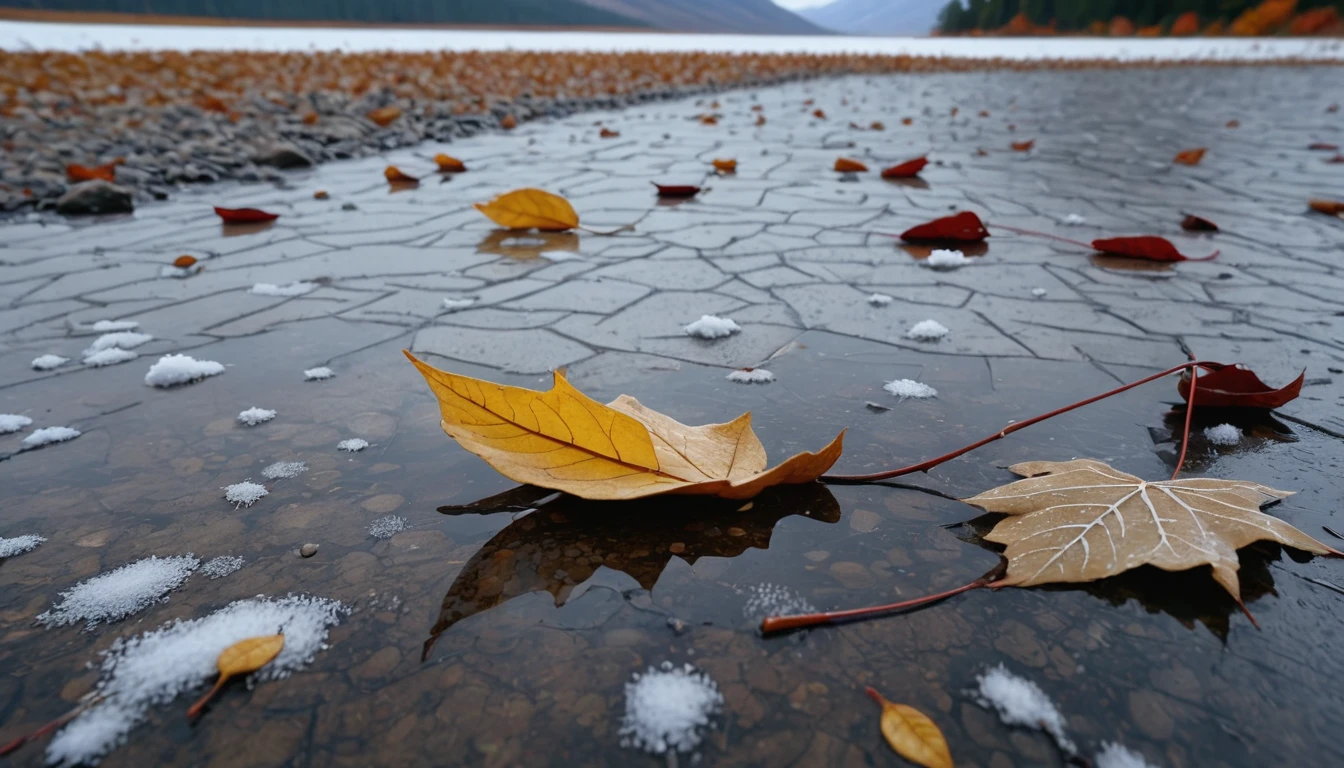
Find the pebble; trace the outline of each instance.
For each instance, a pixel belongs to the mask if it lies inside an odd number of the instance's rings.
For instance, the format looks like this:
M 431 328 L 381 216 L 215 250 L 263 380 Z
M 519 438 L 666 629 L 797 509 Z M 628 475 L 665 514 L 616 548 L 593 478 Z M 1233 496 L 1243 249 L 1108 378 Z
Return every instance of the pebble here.
M 309 558 L 313 556 L 318 552 L 319 547 L 317 544 L 309 542 L 302 545 L 299 551 L 300 556 L 304 558 Z
M 134 210 L 133 198 L 130 190 L 102 180 L 94 180 L 76 184 L 56 201 L 56 210 L 60 213 L 70 215 L 104 214 L 113 213 L 128 213 Z

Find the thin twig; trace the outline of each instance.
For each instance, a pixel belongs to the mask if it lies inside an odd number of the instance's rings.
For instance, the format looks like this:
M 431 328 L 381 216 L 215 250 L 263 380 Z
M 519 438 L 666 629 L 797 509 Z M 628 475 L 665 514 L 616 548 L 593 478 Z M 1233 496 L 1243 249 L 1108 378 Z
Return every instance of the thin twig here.
M 78 716 L 91 707 L 102 701 L 103 696 L 90 692 L 80 699 L 79 704 L 66 713 L 29 734 L 21 737 L 0 748 L 0 756 L 5 756 L 14 752 L 24 745 L 58 729 Z

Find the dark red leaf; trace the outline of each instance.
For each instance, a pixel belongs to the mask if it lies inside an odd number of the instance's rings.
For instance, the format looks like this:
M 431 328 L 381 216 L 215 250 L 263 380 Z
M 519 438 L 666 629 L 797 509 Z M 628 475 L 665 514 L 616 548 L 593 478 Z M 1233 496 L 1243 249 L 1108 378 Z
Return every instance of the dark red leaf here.
M 1209 220 L 1198 216 L 1187 214 L 1181 223 L 1181 228 L 1190 231 L 1215 232 L 1219 231 L 1219 227 Z
M 267 222 L 277 219 L 279 215 L 252 208 L 231 209 L 219 207 L 213 209 L 225 223 L 244 223 Z
M 1338 154 L 1324 161 L 1325 162 L 1331 164 L 1337 164 L 1344 163 L 1344 154 Z
M 1194 258 L 1181 254 L 1172 243 L 1163 238 L 1154 236 L 1135 236 L 1092 240 L 1092 247 L 1104 253 L 1162 262 L 1176 262 L 1189 260 L 1206 261 L 1218 256 L 1216 251 L 1208 257 Z
M 692 196 L 701 191 L 701 187 L 692 185 L 664 185 L 652 182 L 657 189 L 658 196 L 663 197 L 687 197 Z
M 977 215 L 971 212 L 960 212 L 955 215 L 934 220 L 907 230 L 900 235 L 900 239 L 911 242 L 934 241 L 980 242 L 990 235 Z
M 1309 150 L 1322 151 L 1336 151 L 1340 148 L 1335 144 L 1323 142 L 1318 142 L 1311 144 L 1308 148 Z
M 1270 409 L 1280 407 L 1298 397 L 1305 380 L 1305 369 L 1294 381 L 1279 389 L 1274 389 L 1260 380 L 1254 372 L 1240 365 L 1219 365 L 1216 370 L 1201 372 L 1197 380 L 1195 407 L 1237 407 Z M 1183 399 L 1189 401 L 1190 375 L 1188 370 L 1178 382 L 1178 391 Z
M 881 173 L 882 178 L 892 179 L 907 178 L 912 178 L 918 175 L 928 163 L 926 157 L 919 157 L 884 169 Z

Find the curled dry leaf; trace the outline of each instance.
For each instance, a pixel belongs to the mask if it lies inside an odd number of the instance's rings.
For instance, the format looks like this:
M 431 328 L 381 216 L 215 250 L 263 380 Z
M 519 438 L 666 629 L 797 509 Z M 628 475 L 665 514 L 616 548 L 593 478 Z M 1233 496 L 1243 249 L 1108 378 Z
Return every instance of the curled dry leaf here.
M 737 160 L 733 159 L 714 159 L 712 164 L 716 171 L 722 174 L 728 174 L 735 173 L 737 168 Z
M 1336 144 L 1323 142 L 1317 142 L 1309 145 L 1307 149 L 1315 151 L 1336 151 L 1340 148 Z
M 415 183 L 419 181 L 419 177 L 413 176 L 404 172 L 394 165 L 388 165 L 384 171 L 384 175 L 387 180 L 392 183 Z
M 911 242 L 979 242 L 990 236 L 983 223 L 975 213 L 963 211 L 948 217 L 941 218 L 910 228 L 900 235 L 900 239 Z
M 182 269 L 188 268 L 196 264 L 198 260 L 196 257 L 189 255 L 181 255 L 172 262 L 172 266 Z
M 1190 214 L 1186 214 L 1181 223 L 1182 229 L 1189 231 L 1214 232 L 1220 231 L 1218 226 L 1208 219 Z
M 902 126 L 909 126 L 913 124 L 913 118 L 907 117 L 901 120 Z
M 866 172 L 868 169 L 866 165 L 861 162 L 848 158 L 839 158 L 835 161 L 834 170 L 838 172 Z
M 615 131 L 605 127 L 601 129 L 600 134 L 599 134 L 601 138 L 613 138 L 618 137 L 621 135 L 619 131 Z
M 554 232 L 571 230 L 579 226 L 579 216 L 567 200 L 543 190 L 532 188 L 524 188 L 503 194 L 486 203 L 476 203 L 474 207 L 493 221 L 509 229 L 535 229 Z
M 1196 407 L 1237 407 L 1271 409 L 1280 407 L 1297 398 L 1305 381 L 1305 368 L 1295 380 L 1281 388 L 1275 389 L 1264 383 L 1253 371 L 1240 365 L 1210 365 L 1214 370 L 1202 373 L 1197 378 Z M 1188 402 L 1190 391 L 1190 375 L 1188 371 L 1178 380 L 1178 390 L 1182 398 Z
M 269 663 L 284 649 L 285 639 L 283 635 L 278 635 L 252 637 L 237 642 L 222 651 L 217 660 L 219 676 L 214 687 L 189 709 L 188 716 L 192 718 L 198 716 L 203 708 L 223 686 L 227 681 L 233 677 L 252 673 Z
M 706 125 L 718 125 L 718 116 L 711 114 L 705 114 L 699 116 L 700 123 Z
M 452 173 L 465 172 L 467 169 L 465 165 L 461 160 L 443 153 L 437 153 L 433 159 L 437 166 L 440 172 Z
M 1179 152 L 1175 157 L 1173 163 L 1191 166 L 1197 165 L 1201 162 L 1207 151 L 1207 148 L 1197 148 L 1195 149 L 1190 149 Z
M 868 687 L 865 692 L 882 707 L 880 726 L 883 736 L 892 749 L 911 762 L 926 768 L 953 768 L 954 764 L 945 737 L 933 721 L 917 709 L 909 706 L 888 701 L 873 688 Z
M 367 116 L 369 120 L 381 127 L 386 127 L 399 118 L 402 114 L 401 108 L 396 106 L 386 106 L 369 112 Z
M 1026 152 L 1033 149 L 1035 141 L 1033 140 L 1027 140 L 1029 141 L 1013 142 L 1011 145 L 1012 150 L 1020 152 Z
M 664 185 L 653 182 L 654 186 L 656 187 L 658 196 L 663 197 L 688 197 L 693 196 L 701 191 L 701 187 L 692 185 Z
M 118 163 L 112 162 L 100 166 L 90 167 L 72 163 L 66 166 L 68 180 L 72 182 L 78 182 L 94 180 L 104 180 L 110 182 L 115 182 L 115 169 Z
M 1312 210 L 1329 215 L 1339 215 L 1344 214 L 1344 202 L 1332 200 L 1320 199 L 1313 199 L 1309 201 L 1309 206 Z
M 763 105 L 759 104 L 756 104 L 751 107 L 751 111 L 756 112 L 763 112 Z
M 1163 238 L 1154 236 L 1134 236 L 1130 237 L 1106 238 L 1093 240 L 1090 246 L 1104 253 L 1161 262 L 1198 261 L 1210 261 L 1218 255 L 1217 251 L 1206 257 L 1189 257 L 1181 254 L 1171 242 Z
M 1088 458 L 1064 462 L 1035 461 L 1013 465 L 1009 470 L 1026 478 L 964 500 L 989 512 L 1008 514 L 985 538 L 1006 545 L 1007 573 L 995 586 L 1027 586 L 1066 582 L 1087 582 L 1119 574 L 1149 564 L 1174 573 L 1209 564 L 1215 580 L 1240 602 L 1237 549 L 1265 539 L 1314 554 L 1339 554 L 1285 522 L 1260 511 L 1263 505 L 1292 495 L 1254 482 L 1208 478 L 1148 482 Z
M 517 125 L 517 119 L 513 114 L 509 114 L 500 120 L 500 127 L 505 130 L 513 130 Z
M 880 121 L 874 121 L 870 124 L 869 129 L 873 131 L 884 131 L 885 127 L 884 123 Z
M 325 190 L 318 190 L 313 193 L 313 198 L 319 200 L 325 200 L 329 198 L 329 193 Z
M 843 432 L 818 453 L 801 452 L 768 471 L 765 449 L 750 427 L 750 413 L 728 423 L 692 427 L 681 424 L 625 395 L 604 406 L 576 390 L 557 370 L 551 391 L 541 392 L 490 383 L 435 369 L 406 352 L 440 402 L 442 428 L 448 435 L 510 479 L 595 500 L 633 499 L 669 493 L 719 496 L 732 499 L 750 499 L 769 486 L 813 482 L 841 456 Z
M 825 120 L 826 118 L 826 113 L 821 109 L 817 109 L 812 112 L 814 117 L 818 119 Z
M 218 207 L 214 207 L 215 213 L 226 223 L 253 223 L 274 221 L 280 215 L 253 208 L 245 208 L 233 209 Z
M 1225 125 L 1226 128 L 1233 129 L 1239 128 L 1240 124 L 1239 120 L 1233 119 L 1228 121 Z
M 891 179 L 912 178 L 918 175 L 928 164 L 926 157 L 921 156 L 884 169 L 881 174 L 882 178 Z
M 763 114 L 758 114 L 754 124 L 759 127 L 765 125 L 767 121 Z

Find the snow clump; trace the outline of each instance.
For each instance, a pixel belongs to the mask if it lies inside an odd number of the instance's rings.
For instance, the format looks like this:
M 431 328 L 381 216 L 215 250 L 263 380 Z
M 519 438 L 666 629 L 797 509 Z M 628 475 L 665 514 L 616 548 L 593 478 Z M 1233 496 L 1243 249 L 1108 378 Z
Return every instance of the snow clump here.
M 685 326 L 683 331 L 688 335 L 703 339 L 715 339 L 732 335 L 741 331 L 741 327 L 733 320 L 712 315 L 702 315 L 701 318 Z
M 402 517 L 393 515 L 388 515 L 372 522 L 368 529 L 369 535 L 379 539 L 387 539 L 398 533 L 407 529 L 408 523 L 406 519 Z
M 137 321 L 121 320 L 98 320 L 89 327 L 93 332 L 104 333 L 135 330 L 140 325 Z
M 337 443 L 337 449 L 341 451 L 354 452 L 358 452 L 363 450 L 369 446 L 368 442 L 361 438 L 351 438 Z
M 0 414 L 0 434 L 7 434 L 19 431 L 24 428 L 32 424 L 32 419 L 26 416 L 15 414 Z
M 867 297 L 866 301 L 869 304 L 876 307 L 883 307 L 889 305 L 894 300 L 892 296 L 879 293 L 874 293 Z
M 742 369 L 730 372 L 726 378 L 730 381 L 737 383 L 749 384 L 758 383 L 768 383 L 773 382 L 775 378 L 772 372 L 764 369 Z
M 304 377 L 306 381 L 315 381 L 326 380 L 334 377 L 335 373 L 328 367 L 317 367 L 310 369 L 303 370 Z
M 1045 296 L 1047 294 L 1047 290 L 1043 288 L 1038 287 L 1031 289 L 1031 296 L 1038 298 Z
M 215 361 L 199 360 L 187 355 L 170 354 L 163 356 L 151 366 L 145 377 L 145 383 L 152 386 L 163 388 L 189 383 L 222 373 L 226 370 L 223 365 Z
M 54 369 L 68 362 L 69 358 L 53 354 L 43 354 L 34 359 L 31 363 L 31 367 L 36 370 L 44 371 Z
M 1095 768 L 1155 768 L 1141 755 L 1119 744 L 1107 742 L 1103 742 L 1101 751 L 1096 756 L 1094 763 Z
M 1052 737 L 1063 752 L 1070 756 L 1077 754 L 1077 748 L 1065 733 L 1065 719 L 1050 698 L 1033 682 L 1009 672 L 1002 663 L 979 676 L 977 701 L 983 708 L 996 710 L 1001 720 L 1008 725 L 1042 730 Z
M 619 732 L 622 746 L 636 748 L 655 754 L 664 754 L 671 750 L 677 752 L 690 752 L 701 742 L 703 731 L 722 709 L 724 700 L 715 681 L 689 664 L 677 668 L 665 661 L 659 668 L 651 667 L 642 675 L 637 672 L 625 687 L 625 711 Z
M 182 584 L 201 563 L 193 555 L 161 558 L 150 556 L 78 583 L 75 587 L 60 593 L 60 603 L 36 617 L 38 622 L 48 627 L 64 626 L 82 621 L 86 622 L 86 628 L 91 629 L 101 622 L 113 622 L 129 616 L 165 599 L 168 593 Z
M 1212 444 L 1220 446 L 1230 446 L 1238 444 L 1242 438 L 1242 431 L 1237 427 L 1229 423 L 1226 423 L 1215 426 L 1209 427 L 1204 430 L 1204 437 Z
M 1063 222 L 1065 225 L 1074 226 L 1082 225 L 1086 223 L 1086 218 L 1076 213 L 1070 213 L 1065 218 Z
M 237 421 L 248 426 L 253 426 L 270 421 L 276 417 L 276 411 L 257 407 L 254 406 L 239 413 L 237 417 Z
M 240 569 L 244 563 L 244 558 L 237 556 L 229 556 L 218 556 L 204 563 L 201 570 L 213 580 L 226 576 Z
M 885 383 L 883 387 L 885 391 L 902 399 L 910 398 L 919 399 L 933 398 L 937 396 L 937 390 L 931 386 L 909 379 L 901 379 Z
M 469 307 L 476 303 L 476 297 L 454 298 L 449 297 L 442 300 L 442 307 L 444 310 L 453 311 Z
M 933 250 L 924 263 L 930 268 L 939 269 L 954 269 L 972 263 L 960 250 Z
M 226 501 L 234 503 L 236 509 L 240 506 L 249 507 L 268 494 L 267 489 L 262 485 L 245 480 L 245 481 L 224 487 Z
M 306 294 L 318 288 L 318 283 L 296 281 L 290 283 L 279 285 L 267 283 L 259 283 L 254 285 L 249 292 L 254 295 L 273 297 L 294 297 Z
M 276 462 L 264 468 L 261 473 L 264 478 L 271 480 L 293 478 L 307 471 L 308 468 L 305 462 L 293 461 L 295 462 Z
M 83 359 L 83 364 L 94 367 L 103 367 L 130 361 L 139 357 L 138 353 L 114 347 L 90 354 Z
M 36 448 L 50 444 L 68 441 L 80 436 L 81 432 L 73 428 L 62 426 L 55 427 L 45 427 L 34 431 L 22 440 L 23 448 Z
M 44 542 L 46 538 L 36 535 L 31 534 L 8 538 L 0 537 L 0 559 L 11 557 L 29 552 Z
M 135 332 L 125 331 L 121 332 L 107 333 L 100 336 L 82 353 L 87 357 L 102 351 L 116 348 L 127 350 L 135 348 L 153 340 L 153 335 Z
M 936 321 L 930 319 L 921 321 L 910 328 L 906 335 L 907 338 L 919 341 L 936 341 L 947 335 L 950 331 L 946 327 Z

